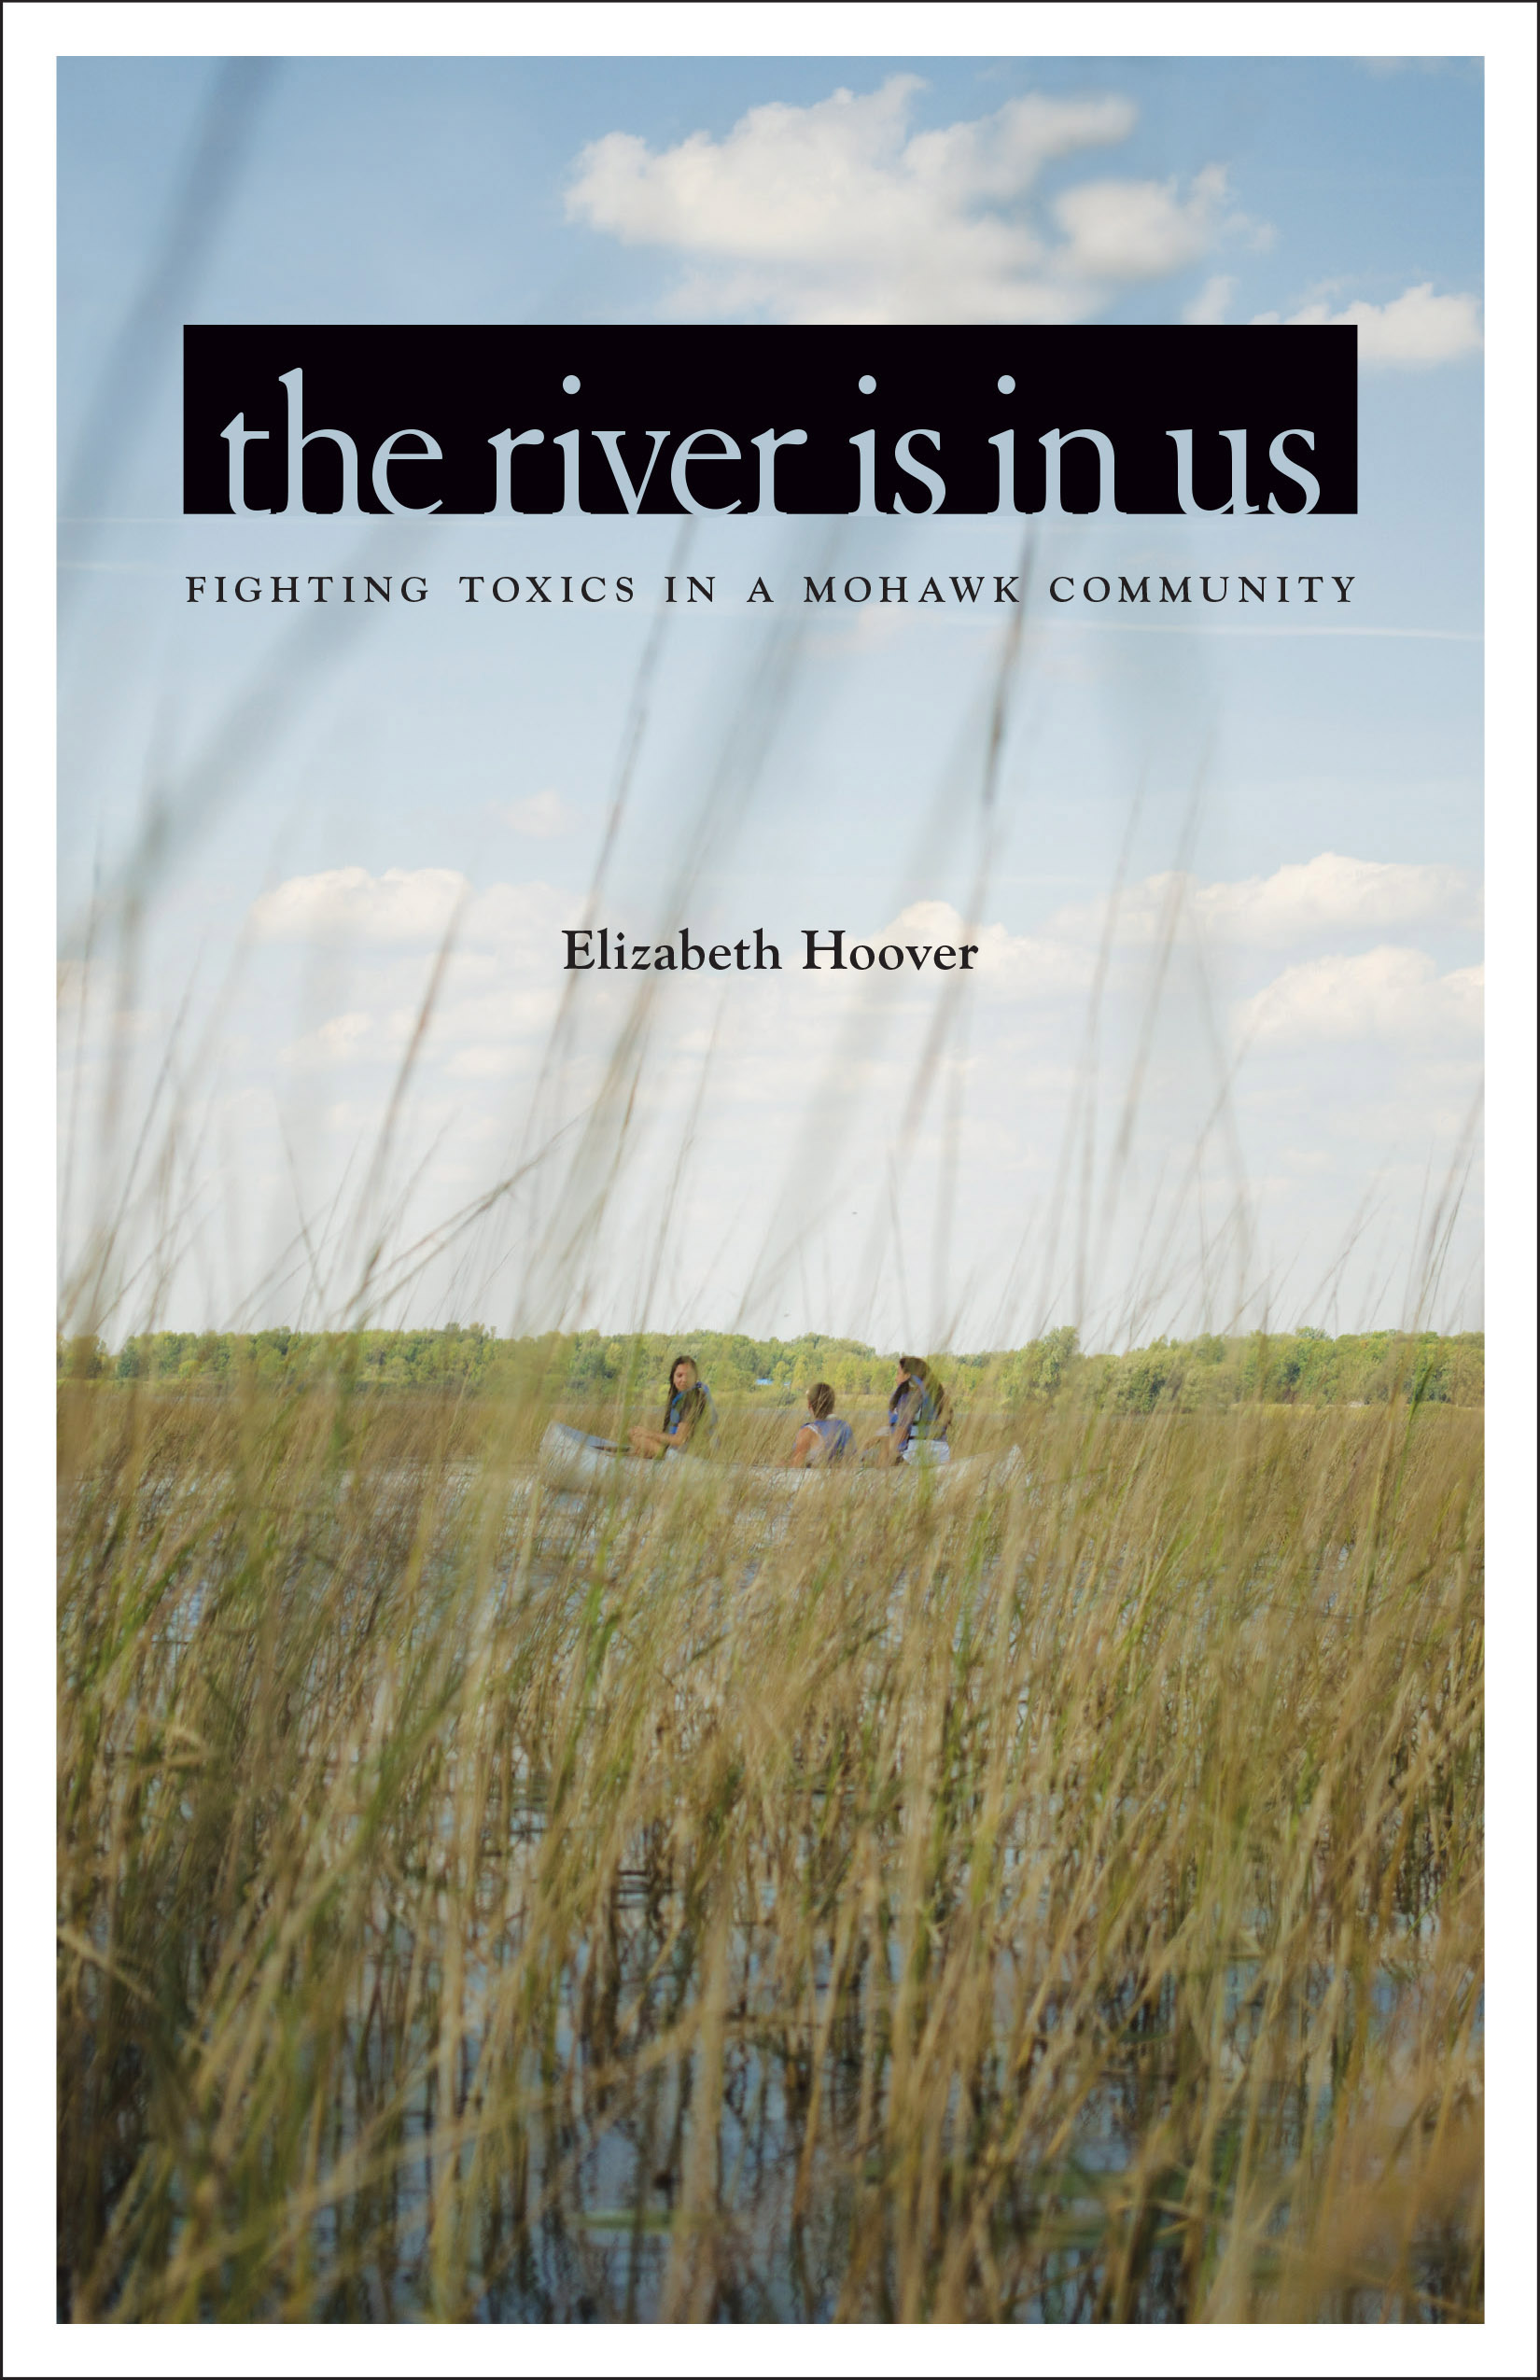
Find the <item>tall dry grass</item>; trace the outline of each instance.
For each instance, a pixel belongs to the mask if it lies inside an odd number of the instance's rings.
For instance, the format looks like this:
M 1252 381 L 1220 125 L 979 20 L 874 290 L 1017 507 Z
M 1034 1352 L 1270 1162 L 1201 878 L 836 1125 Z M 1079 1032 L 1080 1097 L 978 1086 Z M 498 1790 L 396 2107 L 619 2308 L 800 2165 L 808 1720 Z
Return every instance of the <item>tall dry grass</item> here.
M 60 2258 L 74 2318 L 1468 2319 L 1481 2314 L 1481 1704 L 1479 1416 L 1434 1409 L 1118 1420 L 1052 1411 L 1022 1426 L 1027 1477 L 933 1496 L 912 1481 L 863 1477 L 768 1511 L 720 1472 L 578 1497 L 542 1488 L 528 1458 L 544 1414 L 364 1397 L 330 1391 L 203 1401 L 82 1382 L 63 1389 L 60 1826 Z

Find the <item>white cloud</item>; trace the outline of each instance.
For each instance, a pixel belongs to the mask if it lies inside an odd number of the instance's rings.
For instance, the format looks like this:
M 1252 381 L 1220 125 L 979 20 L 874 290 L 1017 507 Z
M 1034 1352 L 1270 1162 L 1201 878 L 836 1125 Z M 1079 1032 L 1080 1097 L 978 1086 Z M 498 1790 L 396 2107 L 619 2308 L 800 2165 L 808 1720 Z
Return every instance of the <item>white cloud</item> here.
M 442 868 L 388 869 L 376 877 L 361 866 L 348 866 L 292 878 L 259 897 L 253 906 L 253 920 L 259 937 L 268 941 L 363 942 L 388 945 L 441 940 L 469 889 L 467 879 L 456 871 Z
M 970 970 L 988 991 L 1015 996 L 1078 991 L 1090 980 L 1089 954 L 1062 941 L 1011 933 L 1001 922 L 967 929 L 959 910 L 944 901 L 924 901 L 910 904 L 872 941 L 878 944 L 975 945 L 977 954 Z
M 1478 1037 L 1481 1029 L 1483 970 L 1476 966 L 1439 975 L 1432 957 L 1416 949 L 1381 945 L 1365 954 L 1320 958 L 1285 969 L 1269 987 L 1240 1005 L 1237 1016 L 1241 1032 L 1261 1046 L 1280 1047 L 1368 1039 L 1412 1043 L 1421 1051 L 1430 1043 Z
M 1183 310 L 1183 322 L 1191 325 L 1216 325 L 1223 322 L 1238 285 L 1235 275 L 1219 273 L 1211 276 L 1197 294 Z
M 1285 864 L 1269 876 L 1205 883 L 1179 873 L 1160 873 L 1129 886 L 1118 904 L 1117 941 L 1125 946 L 1148 946 L 1164 932 L 1175 902 L 1182 931 L 1195 928 L 1207 939 L 1275 949 L 1342 930 L 1375 931 L 1431 921 L 1474 926 L 1479 917 L 1478 893 L 1464 872 L 1447 865 L 1367 861 L 1326 851 L 1307 862 Z M 1048 932 L 1074 938 L 1099 938 L 1106 917 L 1106 903 L 1061 909 L 1049 922 Z
M 475 895 L 463 874 L 447 868 L 388 869 L 376 876 L 361 866 L 348 866 L 287 880 L 253 903 L 253 922 L 264 941 L 402 946 L 440 944 L 457 916 L 462 944 L 499 945 L 519 964 L 542 960 L 572 905 L 566 894 L 540 881 L 521 885 L 498 883 Z
M 445 1072 L 452 1078 L 462 1081 L 484 1081 L 499 1079 L 520 1071 L 529 1063 L 528 1051 L 511 1043 L 471 1044 L 450 1059 Z
M 1054 214 L 1069 240 L 1058 267 L 1067 274 L 1115 281 L 1143 281 L 1158 278 L 1194 263 L 1212 246 L 1226 193 L 1225 169 L 1211 165 L 1196 175 L 1183 197 L 1177 182 L 1103 181 L 1085 184 L 1065 193 L 1055 204 Z
M 1482 343 L 1477 299 L 1472 294 L 1435 294 L 1431 281 L 1414 286 L 1382 306 L 1360 300 L 1333 314 L 1325 302 L 1315 302 L 1284 318 L 1273 312 L 1253 317 L 1257 323 L 1277 323 L 1282 318 L 1292 325 L 1357 325 L 1359 362 L 1365 367 L 1421 369 L 1458 358 L 1479 349 Z
M 329 1068 L 358 1059 L 367 1054 L 366 1047 L 373 1029 L 373 1018 L 368 1011 L 350 1011 L 333 1017 L 278 1051 L 282 1063 L 302 1071 Z
M 545 987 L 519 991 L 501 987 L 482 995 L 455 999 L 447 1003 L 438 1021 L 439 1036 L 448 1042 L 501 1046 L 507 1040 L 532 1035 L 549 1026 L 554 1018 L 560 996 L 554 987 Z
M 531 795 L 499 805 L 498 816 L 516 833 L 534 839 L 551 839 L 568 833 L 575 822 L 572 811 L 554 789 L 545 789 Z
M 449 977 L 450 996 L 441 1000 L 428 1022 L 427 1049 L 437 1061 L 452 1051 L 445 1068 L 450 1076 L 473 1078 L 508 1071 L 524 1062 L 528 1042 L 552 1025 L 558 1004 L 558 993 L 550 987 L 518 990 L 506 984 L 470 995 L 455 992 L 455 970 Z M 377 1010 L 351 1010 L 329 1018 L 280 1049 L 278 1057 L 287 1068 L 301 1071 L 399 1061 L 421 1021 L 420 987 L 417 1000 Z
M 988 115 L 929 132 L 909 129 L 918 77 L 898 75 L 867 95 L 842 89 L 807 107 L 773 104 L 749 110 L 721 141 L 701 131 L 656 154 L 637 135 L 611 132 L 581 151 L 567 196 L 567 215 L 629 243 L 677 248 L 696 264 L 674 296 L 675 310 L 703 314 L 759 312 L 797 322 L 1075 321 L 1104 304 L 1119 286 L 1161 276 L 1201 258 L 1226 224 L 1224 170 L 1208 166 L 1189 183 L 1100 180 L 1064 191 L 1051 208 L 1057 232 L 1029 217 L 1025 202 L 1049 161 L 1127 139 L 1136 119 L 1132 103 L 1113 95 L 1072 101 L 1028 93 Z

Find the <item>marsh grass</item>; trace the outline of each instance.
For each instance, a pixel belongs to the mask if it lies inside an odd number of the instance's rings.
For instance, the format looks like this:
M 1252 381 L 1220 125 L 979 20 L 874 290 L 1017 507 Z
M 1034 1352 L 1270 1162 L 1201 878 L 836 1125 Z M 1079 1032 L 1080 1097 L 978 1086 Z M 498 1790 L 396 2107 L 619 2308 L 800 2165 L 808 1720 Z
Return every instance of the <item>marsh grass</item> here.
M 513 1333 L 566 1327 L 593 1307 L 595 1251 L 624 1245 L 631 1323 L 663 1315 L 674 1205 L 708 1091 L 704 1064 L 665 1196 L 637 1197 L 634 1148 L 669 1046 L 644 976 L 573 1113 L 574 977 L 496 1179 L 428 1230 L 406 1220 L 426 1152 L 410 1103 L 456 931 L 449 927 L 381 1119 L 260 1275 L 238 1264 L 202 1320 L 238 1329 L 280 1310 L 339 1336 L 332 1377 L 207 1392 L 65 1377 L 60 1387 L 58 2224 L 61 2312 L 77 2320 L 1453 2320 L 1481 2317 L 1481 1535 L 1479 1415 L 1398 1399 L 1366 1410 L 1096 1413 L 1071 1402 L 969 1420 L 967 1451 L 1021 1448 L 1011 1479 L 833 1478 L 782 1508 L 722 1468 L 620 1469 L 613 1492 L 555 1493 L 536 1468 L 548 1397 L 381 1394 L 349 1371 L 345 1338 L 388 1316 L 478 1311 L 506 1265 Z M 146 929 L 172 859 L 245 791 L 266 735 L 301 720 L 328 655 L 284 652 L 146 806 L 146 829 L 75 936 L 75 1042 L 85 1048 L 89 987 L 110 980 L 98 1123 L 70 1098 L 59 1328 L 90 1345 L 187 1305 L 211 1231 L 238 1242 L 239 1166 L 209 1153 L 230 980 L 172 1038 L 141 1101 L 127 1064 Z M 1029 1214 L 997 1305 L 1008 1334 L 1041 1240 L 1040 1326 L 1091 1317 L 1089 1279 L 1130 1170 L 1180 903 L 1169 903 L 1111 1146 L 1097 1121 L 1114 887 L 1047 1227 Z M 1229 1129 L 1233 1069 L 1211 1015 L 1214 1105 L 1169 1206 L 1142 1212 L 1145 1273 L 1106 1307 L 1099 1336 L 1127 1346 L 1188 1295 L 1224 1330 L 1269 1314 L 1239 1152 L 1217 1225 L 1201 1198 L 1204 1150 Z M 968 1010 L 949 976 L 882 1130 L 889 1196 L 841 1323 L 875 1334 L 870 1285 L 902 1260 L 919 1150 L 936 1115 L 934 1342 L 957 1343 L 951 1264 Z M 797 631 L 777 625 L 748 665 L 708 766 L 676 770 L 665 917 L 683 917 L 743 823 L 796 690 Z M 876 1047 L 871 1017 L 853 1015 L 787 1145 L 775 1230 L 726 1305 L 749 1318 L 791 1271 Z M 914 849 L 961 852 L 977 919 L 998 855 L 997 795 L 1021 638 L 1017 621 Z M 586 914 L 598 911 L 654 697 L 663 614 L 642 650 Z M 1471 1153 L 1466 1136 L 1407 1266 L 1409 1330 L 1432 1317 Z M 786 1444 L 787 1414 L 725 1410 L 721 1450 L 752 1457 Z M 559 1417 L 618 1431 L 636 1411 L 595 1405 Z M 1197 1214 L 1191 1281 L 1177 1227 Z
M 59 2256 L 75 2319 L 1470 2319 L 1481 2316 L 1481 1532 L 1478 1415 L 1425 1408 L 1128 1419 L 1048 1410 L 1019 1424 L 1024 1474 L 958 1496 L 868 1478 L 772 1514 L 712 1473 L 613 1496 L 553 1494 L 529 1463 L 545 1410 L 363 1396 L 330 1388 L 208 1399 L 66 1382 L 62 1400 Z

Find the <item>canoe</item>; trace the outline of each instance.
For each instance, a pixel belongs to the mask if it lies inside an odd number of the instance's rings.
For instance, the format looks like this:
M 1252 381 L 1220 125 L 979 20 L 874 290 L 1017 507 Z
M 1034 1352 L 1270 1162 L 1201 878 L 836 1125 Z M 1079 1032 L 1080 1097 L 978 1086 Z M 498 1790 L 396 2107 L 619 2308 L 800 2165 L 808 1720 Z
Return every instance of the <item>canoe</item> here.
M 569 1488 L 603 1487 L 612 1491 L 651 1487 L 663 1481 L 712 1480 L 760 1495 L 790 1496 L 851 1482 L 893 1485 L 903 1479 L 914 1481 L 923 1466 L 905 1463 L 888 1469 L 845 1464 L 833 1469 L 791 1469 L 715 1460 L 681 1452 L 651 1461 L 625 1456 L 613 1443 L 553 1421 L 549 1424 L 540 1446 L 540 1470 L 553 1484 Z M 1022 1456 L 1013 1448 L 1001 1457 L 969 1456 L 926 1471 L 936 1488 L 948 1490 L 961 1482 L 1006 1484 L 1022 1469 Z

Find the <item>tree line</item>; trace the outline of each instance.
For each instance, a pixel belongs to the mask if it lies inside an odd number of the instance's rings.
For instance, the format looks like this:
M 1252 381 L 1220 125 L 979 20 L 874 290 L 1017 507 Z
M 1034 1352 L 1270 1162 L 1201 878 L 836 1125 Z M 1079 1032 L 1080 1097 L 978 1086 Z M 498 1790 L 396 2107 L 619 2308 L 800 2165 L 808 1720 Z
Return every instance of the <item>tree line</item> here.
M 891 1385 L 894 1357 L 858 1341 L 812 1333 L 786 1341 L 720 1333 L 608 1335 L 593 1331 L 509 1340 L 474 1323 L 433 1329 L 303 1332 L 276 1328 L 249 1333 L 161 1331 L 132 1336 L 115 1351 L 101 1337 L 59 1340 L 59 1374 L 119 1382 L 297 1385 L 341 1377 L 360 1387 L 463 1393 L 539 1393 L 591 1399 L 655 1394 L 674 1352 L 693 1354 L 716 1395 L 791 1406 L 814 1380 L 826 1379 L 846 1399 L 885 1396 Z M 1383 1404 L 1397 1396 L 1469 1407 L 1484 1403 L 1484 1336 L 1379 1331 L 1332 1337 L 1321 1329 L 1157 1340 L 1123 1353 L 1087 1351 L 1068 1325 L 1013 1350 L 935 1357 L 956 1404 L 1009 1410 L 1071 1400 L 1111 1411 L 1216 1410 L 1253 1402 L 1306 1406 Z

